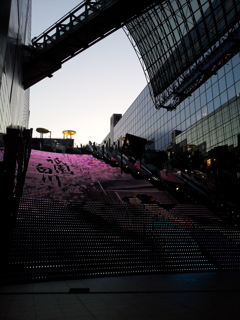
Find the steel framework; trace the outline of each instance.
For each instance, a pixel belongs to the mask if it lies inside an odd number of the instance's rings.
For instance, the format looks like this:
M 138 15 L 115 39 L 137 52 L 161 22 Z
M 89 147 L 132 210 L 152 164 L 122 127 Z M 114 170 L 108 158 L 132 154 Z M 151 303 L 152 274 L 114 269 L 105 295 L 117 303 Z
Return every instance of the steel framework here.
M 162 107 L 173 111 L 180 103 L 213 74 L 239 51 L 240 35 L 240 0 L 189 0 L 185 1 L 181 0 L 174 1 L 163 1 L 157 4 L 152 8 L 127 24 L 124 29 L 138 56 L 146 76 L 155 106 L 158 109 Z
M 62 64 L 88 48 L 115 31 L 153 6 L 155 2 L 152 0 L 139 0 L 136 6 L 129 6 L 128 0 L 84 0 L 71 11 L 40 35 L 32 39 L 32 45 L 26 47 L 26 60 L 24 65 L 23 84 L 26 89 L 46 77 L 51 77 L 52 73 L 60 69 Z
M 70 12 L 39 36 L 32 39 L 32 45 L 26 48 L 29 53 L 25 62 L 23 82 L 25 89 L 46 77 L 51 77 L 53 72 L 61 68 L 62 64 L 118 29 L 123 27 L 136 52 L 144 71 L 156 109 L 163 107 L 169 110 L 175 110 L 177 105 L 187 97 L 239 51 L 240 33 L 240 0 L 139 0 L 136 6 L 129 6 L 128 0 L 84 0 Z

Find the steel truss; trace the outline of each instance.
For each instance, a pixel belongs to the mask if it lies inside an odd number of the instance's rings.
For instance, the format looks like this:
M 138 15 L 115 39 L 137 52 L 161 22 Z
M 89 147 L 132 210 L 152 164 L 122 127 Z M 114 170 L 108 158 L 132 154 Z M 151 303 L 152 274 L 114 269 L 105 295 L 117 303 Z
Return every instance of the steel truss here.
M 23 70 L 23 85 L 25 89 L 40 81 L 46 77 L 52 77 L 53 73 L 61 68 L 62 64 L 122 27 L 128 22 L 145 12 L 155 5 L 155 0 L 139 0 L 136 6 L 129 6 L 128 0 L 84 0 L 76 7 L 39 36 L 32 39 L 32 46 L 25 46 L 26 54 Z
M 50 47 L 55 45 L 61 39 L 65 36 L 67 36 L 72 33 L 75 29 L 84 24 L 88 22 L 88 20 L 94 17 L 94 15 L 98 14 L 103 11 L 109 6 L 113 4 L 117 0 L 84 0 L 77 6 L 62 18 L 49 28 L 40 35 L 32 39 L 32 46 L 43 53 L 44 51 L 49 50 Z

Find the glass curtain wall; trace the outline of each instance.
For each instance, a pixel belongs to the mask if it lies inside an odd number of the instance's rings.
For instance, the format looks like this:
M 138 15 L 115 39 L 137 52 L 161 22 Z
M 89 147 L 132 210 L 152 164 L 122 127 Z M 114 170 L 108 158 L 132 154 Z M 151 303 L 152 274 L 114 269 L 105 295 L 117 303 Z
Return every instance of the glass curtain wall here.
M 22 84 L 22 67 L 24 56 L 24 52 L 23 45 L 29 45 L 31 38 L 31 0 L 1 0 L 1 21 L 0 46 L 0 125 L 0 132 L 5 133 L 8 126 L 13 125 L 28 128 L 29 112 L 29 92 L 24 90 Z
M 139 17 L 130 22 L 126 27 L 126 32 L 136 51 L 143 66 L 148 80 L 151 84 L 151 92 L 157 108 L 166 107 L 169 109 L 174 109 L 182 101 L 193 92 L 233 56 L 240 50 L 238 45 L 240 25 L 239 26 L 240 4 L 240 0 L 193 0 L 189 1 L 177 0 L 175 1 L 163 1 Z
M 147 12 L 127 25 L 127 33 L 139 57 L 149 83 L 139 95 L 114 128 L 113 142 L 119 140 L 128 133 L 142 137 L 152 142 L 152 148 L 159 150 L 167 149 L 172 143 L 179 143 L 184 140 L 191 144 L 198 145 L 206 141 L 206 151 L 223 144 L 237 146 L 238 142 L 240 114 L 239 109 L 240 85 L 240 62 L 239 53 L 240 23 L 239 19 L 240 7 L 240 0 L 195 0 L 187 1 L 178 0 L 174 1 L 163 1 Z
M 176 138 L 176 144 L 187 138 L 188 143 L 197 145 L 205 141 L 207 142 L 207 151 L 216 146 L 225 144 L 237 146 L 237 137 L 240 132 L 240 60 L 239 53 L 233 58 L 205 83 L 201 86 L 189 97 L 179 104 L 176 110 L 172 111 L 168 111 L 165 109 L 155 109 L 148 86 L 139 95 L 114 128 L 114 141 L 119 140 L 128 133 L 153 141 L 155 150 L 162 150 L 171 145 L 172 139 L 172 133 L 175 129 L 181 132 Z

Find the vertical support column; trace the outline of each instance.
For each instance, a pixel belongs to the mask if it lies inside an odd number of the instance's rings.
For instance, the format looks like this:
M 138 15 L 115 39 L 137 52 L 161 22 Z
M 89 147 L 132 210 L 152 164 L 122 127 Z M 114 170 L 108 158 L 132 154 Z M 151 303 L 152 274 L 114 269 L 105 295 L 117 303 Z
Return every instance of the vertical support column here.
M 4 160 L 0 169 L 0 203 L 1 207 L 0 218 L 0 253 L 2 258 L 0 266 L 1 278 L 7 266 L 11 243 L 16 221 L 19 203 L 22 192 L 30 154 L 30 145 L 32 134 L 32 129 L 28 130 L 20 128 L 8 128 L 7 133 L 4 137 Z

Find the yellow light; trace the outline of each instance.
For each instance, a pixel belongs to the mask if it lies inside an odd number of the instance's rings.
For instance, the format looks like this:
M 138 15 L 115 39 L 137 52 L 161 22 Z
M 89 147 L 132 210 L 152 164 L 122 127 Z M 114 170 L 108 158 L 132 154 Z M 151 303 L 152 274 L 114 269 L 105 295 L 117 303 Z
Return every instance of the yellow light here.
M 196 147 L 196 145 L 192 144 L 190 144 L 186 146 L 187 149 L 191 149 Z
M 208 167 L 211 166 L 211 159 L 207 159 L 207 165 Z
M 76 134 L 76 131 L 72 130 L 65 130 L 62 132 L 64 135 L 71 136 L 73 135 Z

